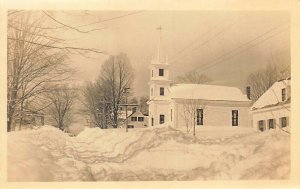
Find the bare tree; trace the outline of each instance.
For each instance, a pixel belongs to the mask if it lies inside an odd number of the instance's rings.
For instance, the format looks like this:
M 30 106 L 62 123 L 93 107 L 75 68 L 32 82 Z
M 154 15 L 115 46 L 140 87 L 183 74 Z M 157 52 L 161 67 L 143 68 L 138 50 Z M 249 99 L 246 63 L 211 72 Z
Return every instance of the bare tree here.
M 269 63 L 265 69 L 254 72 L 248 75 L 247 83 L 251 88 L 251 100 L 254 102 L 265 92 L 277 81 L 281 79 L 285 79 L 290 76 L 290 66 L 286 64 L 283 64 Z
M 89 116 L 90 114 L 91 121 L 97 126 L 95 127 L 105 128 L 105 120 L 104 122 L 107 113 L 106 102 L 105 104 L 104 99 L 102 93 L 104 91 L 99 90 L 99 85 L 96 84 L 98 83 L 89 82 L 87 83 L 86 83 L 82 90 L 82 94 L 83 100 L 81 101 L 85 108 L 85 114 L 86 112 Z
M 7 95 L 8 102 L 7 105 L 7 131 L 11 131 L 14 118 L 22 115 L 24 104 L 28 103 L 32 99 L 48 90 L 48 89 L 44 87 L 46 83 L 57 82 L 64 80 L 70 76 L 66 76 L 69 71 L 65 62 L 67 56 L 65 52 L 52 49 L 48 47 L 59 42 L 59 39 L 49 37 L 37 26 L 41 26 L 41 21 L 34 20 L 30 20 L 28 15 L 17 19 L 13 16 L 9 16 L 8 21 L 8 32 L 7 55 L 8 59 L 7 61 L 8 67 L 7 74 L 8 72 Z M 41 43 L 45 44 L 44 46 L 38 45 L 36 43 Z
M 133 74 L 133 70 L 127 57 L 125 54 L 120 54 L 116 56 L 111 56 L 106 60 L 102 66 L 99 77 L 96 81 L 92 83 L 88 83 L 83 90 L 83 102 L 86 108 L 88 113 L 94 118 L 95 124 L 101 128 L 106 128 L 108 124 L 116 128 L 118 125 L 118 118 L 120 114 L 120 104 L 125 102 L 125 88 L 130 87 L 132 83 L 134 75 Z
M 197 135 L 196 134 L 195 129 L 196 131 L 196 127 L 197 121 L 201 122 L 200 121 L 202 115 L 203 116 L 204 109 L 205 109 L 206 105 L 203 101 L 204 100 L 196 99 L 187 99 L 183 101 L 183 110 L 181 115 L 183 118 L 185 123 L 186 129 L 187 134 L 190 133 L 191 129 L 193 129 L 193 136 Z M 203 123 L 203 118 L 202 116 L 202 125 Z M 202 112 L 199 111 L 202 110 Z M 196 114 L 198 113 L 199 115 Z M 196 119 L 200 119 L 198 120 Z M 198 111 L 200 112 L 197 112 Z
M 103 97 L 104 101 L 110 103 L 110 110 L 111 114 L 110 119 L 113 127 L 117 128 L 118 126 L 119 104 L 125 101 L 125 89 L 131 86 L 134 77 L 133 73 L 133 69 L 130 64 L 129 60 L 125 54 L 120 54 L 116 56 L 112 56 L 107 60 L 106 60 L 102 67 L 99 79 L 100 88 L 103 92 Z
M 46 96 L 52 104 L 51 105 L 48 109 L 48 111 L 49 115 L 53 118 L 58 128 L 62 130 L 68 130 L 69 125 L 71 122 L 71 111 L 73 107 L 76 94 L 75 90 L 71 88 L 66 85 L 61 85 L 63 86 L 58 86 L 50 87 L 53 89 L 47 93 Z
M 188 72 L 182 75 L 183 76 L 178 76 L 176 80 L 176 83 L 185 83 L 198 84 L 202 84 L 207 83 L 211 81 L 212 81 L 208 76 L 204 74 L 200 74 L 199 72 L 195 71 L 192 71 Z

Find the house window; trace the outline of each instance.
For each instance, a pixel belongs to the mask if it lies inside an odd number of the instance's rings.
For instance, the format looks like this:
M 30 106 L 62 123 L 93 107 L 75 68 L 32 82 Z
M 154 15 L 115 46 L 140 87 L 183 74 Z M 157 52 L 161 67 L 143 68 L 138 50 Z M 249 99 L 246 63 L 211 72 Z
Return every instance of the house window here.
M 287 117 L 283 117 L 281 118 L 280 119 L 280 125 L 283 129 L 283 127 L 287 127 L 288 123 L 287 125 Z
M 128 125 L 127 128 L 134 128 L 134 125 Z
M 131 121 L 137 121 L 137 117 L 131 117 Z
M 159 69 L 159 76 L 164 76 L 164 69 Z
M 164 88 L 162 87 L 160 87 L 160 96 L 164 96 Z
M 141 122 L 145 121 L 144 120 L 144 117 L 138 117 L 138 121 Z
M 154 118 L 152 116 L 151 121 L 151 126 L 154 126 Z
M 275 129 L 275 120 L 273 119 L 269 119 L 268 121 L 268 125 L 269 129 Z
M 258 120 L 258 129 L 263 132 L 265 129 L 265 121 L 264 120 L 260 120 L 259 122 Z
M 159 123 L 162 124 L 165 122 L 165 116 L 164 115 L 160 115 L 160 119 Z
M 172 122 L 172 120 L 173 115 L 172 114 L 173 112 L 171 108 L 170 113 L 170 118 Z
M 282 89 L 282 101 L 285 101 L 286 99 L 286 88 Z
M 197 125 L 203 125 L 203 109 L 197 109 L 197 121 L 196 119 Z
M 238 126 L 238 110 L 232 110 L 232 126 Z

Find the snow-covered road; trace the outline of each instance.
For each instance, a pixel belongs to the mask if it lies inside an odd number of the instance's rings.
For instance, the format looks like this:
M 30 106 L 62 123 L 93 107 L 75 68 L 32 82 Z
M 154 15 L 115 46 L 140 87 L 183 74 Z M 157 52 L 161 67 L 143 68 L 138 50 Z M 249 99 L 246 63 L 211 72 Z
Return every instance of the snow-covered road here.
M 260 133 L 245 129 L 226 131 L 217 135 L 213 134 L 216 130 L 203 130 L 201 135 L 201 130 L 197 131 L 197 139 L 182 132 L 171 128 L 130 129 L 127 134 L 123 129 L 103 130 L 96 128 L 91 129 L 87 128 L 76 137 L 71 137 L 55 128 L 50 126 L 45 126 L 37 130 L 14 132 L 8 133 L 8 181 L 92 181 L 115 180 L 197 180 L 220 179 L 285 179 L 289 177 L 290 167 L 290 136 L 286 133 L 279 131 L 271 131 Z M 210 132 L 212 137 L 208 137 Z

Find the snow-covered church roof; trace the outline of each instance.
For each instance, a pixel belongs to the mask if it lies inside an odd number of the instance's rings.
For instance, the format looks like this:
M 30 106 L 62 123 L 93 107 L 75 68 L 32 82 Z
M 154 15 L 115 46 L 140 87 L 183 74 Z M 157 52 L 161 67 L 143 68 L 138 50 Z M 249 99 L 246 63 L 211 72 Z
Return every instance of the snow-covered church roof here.
M 290 88 L 289 90 L 290 84 L 290 79 L 284 79 L 286 80 L 281 80 L 274 83 L 258 100 L 252 105 L 251 109 L 253 110 L 267 107 L 277 105 L 281 103 L 283 103 L 282 100 L 282 89 L 287 88 L 288 88 L 287 93 L 290 93 Z M 290 94 L 287 94 L 287 98 L 285 102 L 286 103 L 290 102 Z
M 174 99 L 174 98 L 183 99 L 200 99 L 207 100 L 226 101 L 245 101 L 249 102 L 250 101 L 241 91 L 241 90 L 235 87 L 219 86 L 215 85 L 193 84 L 177 84 L 170 87 L 170 97 Z

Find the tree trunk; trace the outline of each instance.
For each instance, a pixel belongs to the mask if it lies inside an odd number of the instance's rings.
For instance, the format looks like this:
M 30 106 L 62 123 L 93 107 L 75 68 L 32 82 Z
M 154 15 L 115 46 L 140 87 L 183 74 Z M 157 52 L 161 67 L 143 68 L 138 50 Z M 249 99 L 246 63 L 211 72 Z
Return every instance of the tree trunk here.
M 114 112 L 113 118 L 114 116 L 113 120 L 114 118 L 114 127 L 117 128 L 118 126 L 118 112 L 116 109 Z
M 195 120 L 194 118 L 193 127 L 193 136 L 195 136 L 195 127 L 196 123 L 195 125 Z
M 11 131 L 11 127 L 12 121 L 11 123 L 11 118 L 8 118 L 7 125 L 7 132 L 10 132 Z
M 23 118 L 23 108 L 24 102 L 22 99 L 21 103 L 20 107 L 21 105 L 20 113 L 21 111 L 21 115 L 19 123 L 19 130 L 21 130 Z
M 193 131 L 194 129 L 193 133 L 193 136 L 195 136 L 195 123 L 194 126 Z
M 14 112 L 11 107 L 8 111 L 8 113 L 7 120 L 8 118 L 7 123 L 7 132 L 13 131 L 12 130 L 12 126 L 14 114 Z

